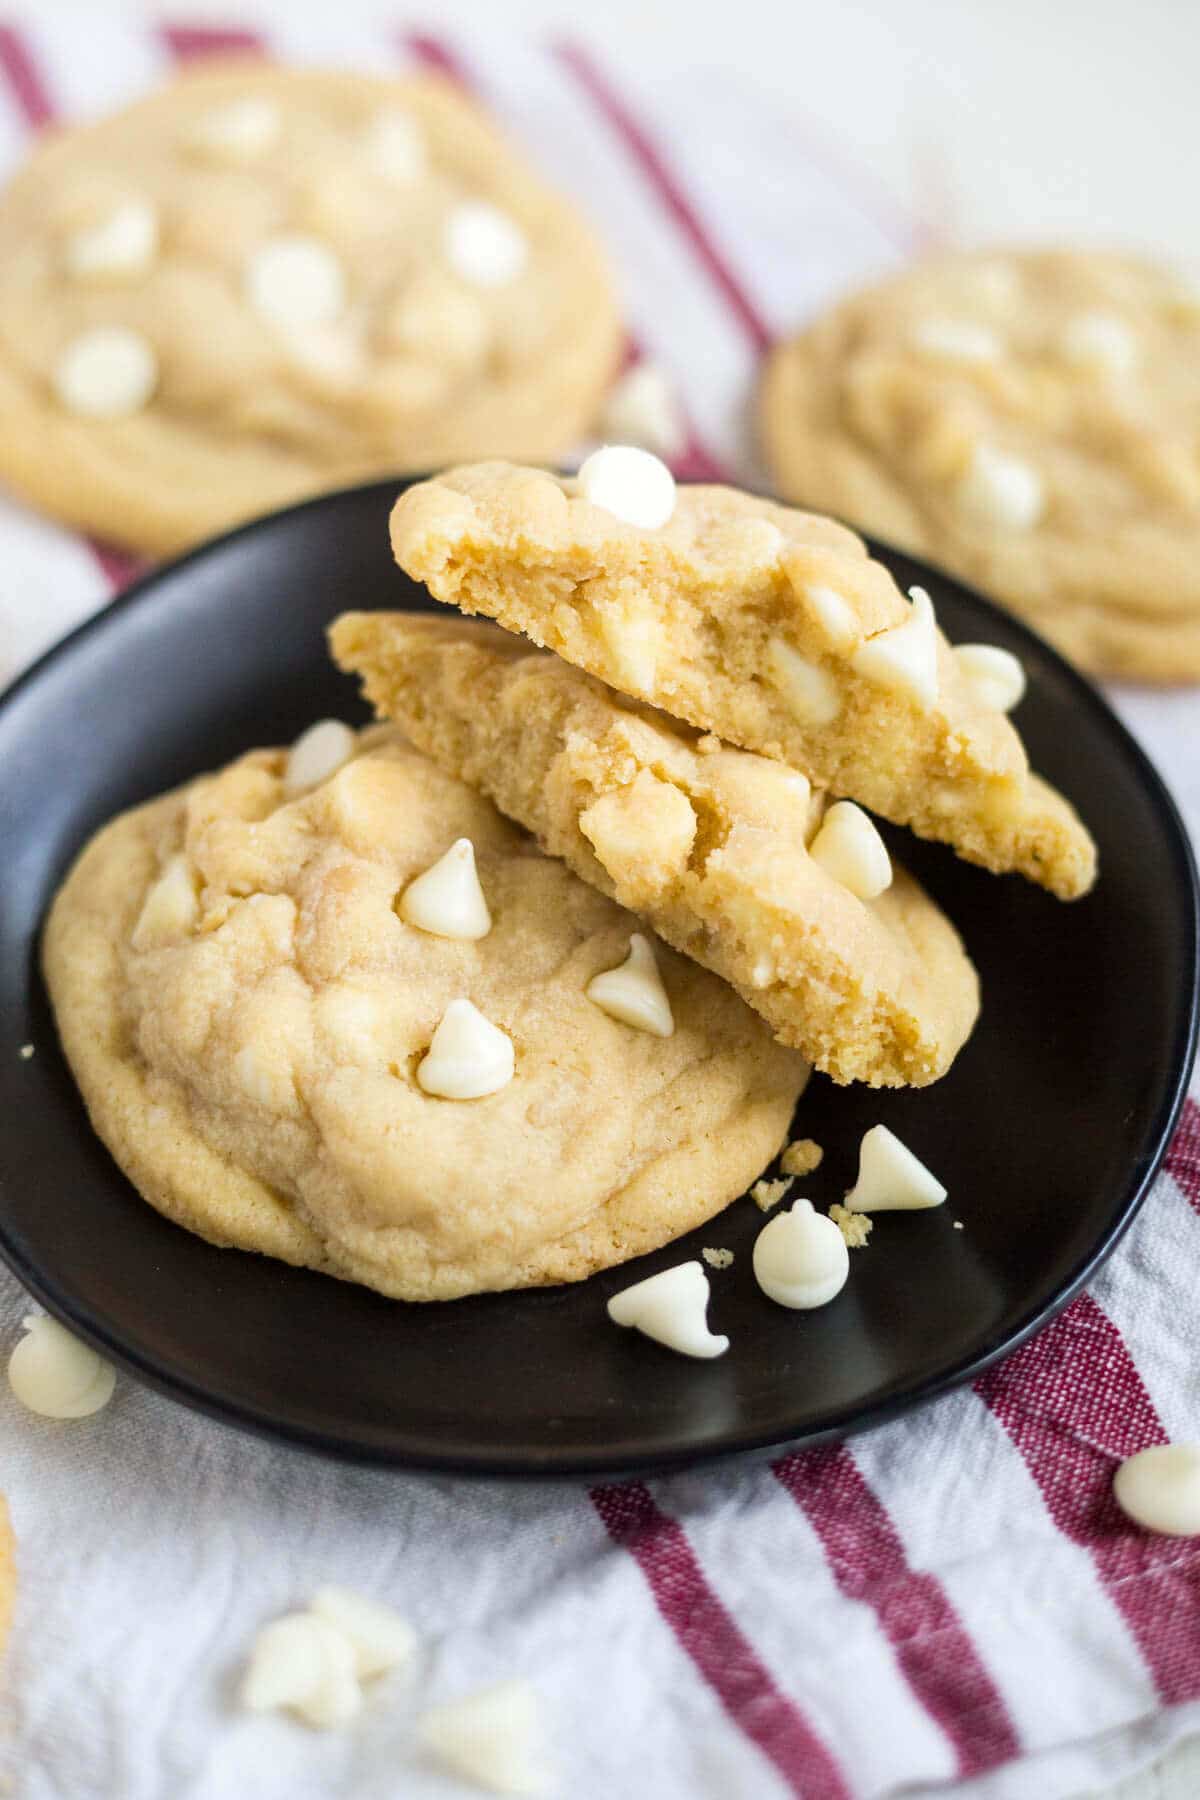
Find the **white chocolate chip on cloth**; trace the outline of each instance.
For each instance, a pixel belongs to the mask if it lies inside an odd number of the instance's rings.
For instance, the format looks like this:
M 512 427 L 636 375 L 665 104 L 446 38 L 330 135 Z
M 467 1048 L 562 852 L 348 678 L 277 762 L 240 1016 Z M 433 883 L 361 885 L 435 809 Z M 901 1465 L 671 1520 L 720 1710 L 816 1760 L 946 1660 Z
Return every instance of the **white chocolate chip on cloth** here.
M 1095 673 L 1170 683 L 1200 678 L 1200 463 L 1195 442 L 1200 393 L 1200 315 L 1178 275 L 1149 261 L 1093 251 L 1017 250 L 930 259 L 845 299 L 776 349 L 765 365 L 760 397 L 761 435 L 774 482 L 785 498 L 825 510 L 955 573 L 1008 604 L 1081 666 Z
M 622 962 L 638 921 L 538 849 L 471 789 L 442 772 L 389 729 L 372 730 L 316 785 L 288 794 L 288 751 L 259 751 L 114 820 L 84 850 L 54 903 L 45 934 L 44 965 L 65 1049 L 98 1133 L 135 1186 L 160 1212 L 215 1243 L 259 1251 L 417 1301 L 576 1279 L 654 1248 L 701 1224 L 744 1191 L 782 1146 L 808 1069 L 723 982 L 659 943 L 654 954 L 672 1002 L 673 1035 L 659 1037 L 612 1019 L 586 996 L 593 976 Z M 455 844 L 469 839 L 491 922 L 485 936 L 441 935 L 402 917 L 401 896 Z
M 858 813 L 868 849 L 860 866 L 852 806 L 849 850 L 815 854 L 840 809 L 825 812 L 803 776 L 769 759 L 717 745 L 699 750 L 695 731 L 624 699 L 581 671 L 488 624 L 410 614 L 345 614 L 331 629 L 331 646 L 340 666 L 361 676 L 370 703 L 446 770 L 477 787 L 579 875 L 644 918 L 660 938 L 728 980 L 779 1036 L 839 1081 L 923 1085 L 944 1073 L 972 1027 L 978 1010 L 978 980 L 953 927 L 911 877 L 891 864 L 871 824 Z M 653 1017 L 668 1027 L 660 1002 Z
M 591 483 L 591 501 L 579 482 L 495 461 L 452 470 L 402 492 L 391 517 L 392 546 L 399 566 L 441 602 L 495 619 L 612 686 L 730 743 L 791 764 L 821 785 L 996 872 L 1016 870 L 1066 899 L 1088 891 L 1095 874 L 1095 845 L 1066 799 L 1030 773 L 1022 741 L 1004 713 L 983 698 L 938 630 L 931 601 L 919 588 L 909 600 L 856 536 L 835 522 L 722 487 L 679 486 L 667 522 L 653 528 L 627 520 L 662 516 L 667 484 L 645 472 L 649 453 L 626 451 L 617 482 Z
M 611 282 L 598 244 L 570 204 L 549 190 L 476 107 L 444 81 L 425 75 L 402 81 L 241 61 L 191 71 L 115 116 L 46 136 L 0 197 L 0 478 L 49 514 L 142 552 L 169 553 L 253 515 L 377 473 L 437 466 L 451 458 L 484 454 L 555 459 L 581 436 L 598 409 L 620 357 L 621 331 Z

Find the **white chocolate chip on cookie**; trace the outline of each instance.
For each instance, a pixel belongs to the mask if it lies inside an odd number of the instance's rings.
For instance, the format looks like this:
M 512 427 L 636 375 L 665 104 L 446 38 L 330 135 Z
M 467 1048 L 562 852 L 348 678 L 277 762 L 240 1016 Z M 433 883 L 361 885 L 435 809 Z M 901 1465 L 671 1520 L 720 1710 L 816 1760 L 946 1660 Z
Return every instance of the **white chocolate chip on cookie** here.
M 875 898 L 891 885 L 893 874 L 890 858 L 879 832 L 867 814 L 852 801 L 838 801 L 829 808 L 809 849 L 810 856 L 831 876 L 856 897 L 865 901 Z
M 877 685 L 906 694 L 923 708 L 932 708 L 938 697 L 937 645 L 933 606 L 927 591 L 913 586 L 911 593 L 911 617 L 865 641 L 853 654 L 852 665 L 859 674 Z
M 676 501 L 676 485 L 671 472 L 659 458 L 648 451 L 627 445 L 607 445 L 592 453 L 581 466 L 578 476 L 579 489 L 584 499 L 629 524 L 646 530 L 655 530 L 666 524 L 673 514 Z
M 821 584 L 812 584 L 805 587 L 804 596 L 814 616 L 833 647 L 839 649 L 845 649 L 858 635 L 858 629 L 852 609 L 844 597 L 834 589 Z
M 1012 710 L 1022 698 L 1027 687 L 1024 670 L 1018 658 L 1000 647 L 986 644 L 963 644 L 954 647 L 954 657 L 973 697 L 981 704 L 1006 713 Z
M 407 185 L 418 179 L 426 170 L 428 161 L 425 141 L 412 115 L 402 109 L 390 109 L 376 115 L 371 122 L 367 137 L 368 156 L 375 173 L 398 185 Z
M 419 1740 L 455 1775 L 472 1784 L 500 1794 L 534 1796 L 547 1792 L 548 1774 L 543 1758 L 538 1698 L 530 1683 L 522 1680 L 506 1680 L 460 1699 L 428 1710 L 418 1721 Z
M 302 327 L 330 324 L 340 316 L 345 304 L 345 281 L 340 263 L 331 250 L 316 238 L 294 235 L 269 239 L 255 250 L 246 268 L 246 289 L 251 304 L 260 317 L 277 326 Z
M 1124 1513 L 1147 1531 L 1174 1536 L 1200 1536 L 1200 1443 L 1176 1443 L 1148 1447 L 1123 1461 L 1113 1477 L 1113 1495 Z
M 507 285 L 523 272 L 529 257 L 529 244 L 522 230 L 506 213 L 486 201 L 469 201 L 457 205 L 447 218 L 444 235 L 445 255 L 451 269 L 463 279 L 479 287 L 492 288 Z
M 786 1308 L 809 1311 L 828 1303 L 840 1292 L 848 1277 L 849 1259 L 847 1245 L 835 1222 L 815 1211 L 810 1201 L 801 1198 L 789 1211 L 777 1215 L 764 1226 L 755 1241 L 752 1260 L 756 1281 L 767 1297 Z
M 1117 315 L 1099 311 L 1088 311 L 1073 315 L 1064 327 L 1059 340 L 1060 351 L 1065 360 L 1077 366 L 1095 370 L 1113 378 L 1131 374 L 1139 361 L 1139 348 L 1136 336 L 1127 323 Z
M 516 1058 L 511 1038 L 489 1020 L 466 998 L 450 1001 L 434 1033 L 426 1055 L 419 1064 L 416 1079 L 423 1090 L 432 1095 L 453 1100 L 477 1099 L 499 1091 L 513 1079 Z
M 216 159 L 236 161 L 253 160 L 273 148 L 281 136 L 283 116 L 274 101 L 262 96 L 246 96 L 205 112 L 192 126 L 188 140 L 194 148 Z
M 980 443 L 975 446 L 971 459 L 955 490 L 956 501 L 963 516 L 972 524 L 985 529 L 1022 531 L 1033 528 L 1042 516 L 1045 504 L 1044 486 L 1038 471 L 1026 461 L 991 445 Z
M 120 326 L 99 326 L 78 335 L 65 349 L 54 369 L 54 386 L 61 404 L 77 417 L 95 420 L 116 420 L 138 413 L 152 397 L 158 382 L 158 362 L 152 346 L 137 332 Z
M 635 696 L 649 694 L 653 689 L 657 673 L 660 635 L 655 621 L 651 617 L 615 612 L 607 608 L 599 617 L 600 631 L 615 659 L 621 680 L 628 692 Z
M 913 342 L 918 350 L 945 361 L 974 364 L 998 361 L 1003 353 L 1003 344 L 997 333 L 987 326 L 966 320 L 934 317 L 919 322 L 913 333 Z
M 817 728 L 832 723 L 841 710 L 841 698 L 837 685 L 826 671 L 803 655 L 784 639 L 776 636 L 770 639 L 767 646 L 767 661 L 772 681 L 795 718 L 802 725 Z
M 653 363 L 642 361 L 634 364 L 617 380 L 608 397 L 602 417 L 603 433 L 609 439 L 642 447 L 663 458 L 675 459 L 684 449 L 686 431 L 674 390 L 663 370 Z
M 134 950 L 140 952 L 158 947 L 182 936 L 194 927 L 200 911 L 193 873 L 184 854 L 176 854 L 170 858 L 158 880 L 147 895 L 132 933 L 131 942 Z
M 326 719 L 314 723 L 294 743 L 289 753 L 283 777 L 285 795 L 292 798 L 328 780 L 352 755 L 355 745 L 355 734 L 341 721 Z
M 674 1023 L 669 998 L 663 985 L 652 946 L 647 938 L 638 932 L 630 936 L 628 956 L 620 966 L 597 974 L 586 987 L 587 997 L 602 1010 L 620 1022 L 662 1038 L 669 1038 L 674 1032 Z
M 87 1417 L 103 1408 L 111 1398 L 115 1387 L 115 1369 L 49 1316 L 29 1315 L 23 1322 L 27 1335 L 19 1341 L 11 1355 L 8 1368 L 9 1383 L 16 1398 L 30 1410 L 42 1416 L 63 1420 Z
M 153 206 L 142 200 L 129 200 L 117 206 L 105 217 L 72 233 L 64 245 L 64 260 L 68 273 L 77 280 L 132 278 L 144 273 L 153 263 L 158 247 L 159 231 L 157 214 Z
M 618 1325 L 635 1329 L 678 1353 L 709 1360 L 723 1354 L 729 1348 L 729 1337 L 711 1333 L 705 1320 L 710 1293 L 709 1281 L 699 1260 L 692 1260 L 653 1275 L 613 1296 L 606 1307 L 611 1320 Z
M 843 1197 L 846 1207 L 852 1211 L 920 1210 L 938 1206 L 946 1199 L 947 1189 L 886 1126 L 877 1125 L 867 1130 L 861 1142 L 857 1184 Z
M 490 932 L 492 921 L 478 876 L 473 845 L 469 838 L 459 838 L 438 861 L 411 882 L 402 895 L 398 908 L 401 917 L 417 928 L 444 938 L 475 941 Z
M 259 1712 L 287 1709 L 316 1729 L 332 1729 L 348 1723 L 361 1709 L 362 1699 L 356 1672 L 355 1651 L 349 1639 L 329 1621 L 310 1613 L 294 1613 L 271 1622 L 257 1634 L 241 1690 L 241 1702 L 248 1710 Z

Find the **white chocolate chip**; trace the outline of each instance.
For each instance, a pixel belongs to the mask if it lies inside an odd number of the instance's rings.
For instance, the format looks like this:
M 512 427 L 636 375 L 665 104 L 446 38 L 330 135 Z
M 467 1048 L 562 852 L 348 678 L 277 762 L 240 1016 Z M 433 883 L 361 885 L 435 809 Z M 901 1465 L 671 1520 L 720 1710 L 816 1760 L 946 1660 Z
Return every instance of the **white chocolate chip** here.
M 834 879 L 859 899 L 866 901 L 876 897 L 891 885 L 893 872 L 886 846 L 872 820 L 852 801 L 837 801 L 829 808 L 809 849 L 810 856 Z
M 283 777 L 284 791 L 290 799 L 326 781 L 351 758 L 355 743 L 355 734 L 341 721 L 326 719 L 314 723 L 294 743 L 289 753 Z
M 22 1321 L 27 1335 L 19 1341 L 10 1357 L 7 1374 L 13 1394 L 27 1409 L 42 1416 L 62 1420 L 88 1417 L 103 1408 L 112 1397 L 116 1380 L 114 1368 L 52 1318 L 32 1314 Z
M 643 529 L 658 529 L 668 522 L 675 510 L 676 486 L 671 472 L 657 456 L 634 446 L 607 445 L 592 453 L 581 466 L 577 478 L 581 497 L 627 523 Z
M 103 219 L 76 231 L 67 239 L 64 249 L 64 261 L 69 274 L 77 280 L 134 277 L 144 273 L 152 264 L 157 253 L 159 232 L 157 212 L 148 202 L 129 200 L 117 206 Z
M 1043 514 L 1045 502 L 1044 486 L 1038 471 L 1022 459 L 986 443 L 975 445 L 970 462 L 954 490 L 958 508 L 969 522 L 984 529 L 1021 531 L 1033 528 Z
M 914 1154 L 884 1125 L 876 1125 L 865 1133 L 861 1142 L 857 1184 L 844 1196 L 845 1207 L 858 1212 L 927 1209 L 941 1205 L 948 1191 Z
M 618 613 L 607 609 L 599 615 L 600 632 L 615 662 L 615 674 L 624 691 L 637 696 L 649 696 L 655 682 L 661 638 L 656 620 L 644 615 Z
M 200 911 L 193 873 L 185 856 L 180 853 L 172 856 L 146 897 L 131 937 L 132 948 L 139 952 L 159 947 L 180 937 L 194 927 Z
M 1027 690 L 1024 670 L 1018 658 L 1000 647 L 986 644 L 963 644 L 954 647 L 953 654 L 973 699 L 983 706 L 1002 712 L 1012 711 Z
M 853 654 L 852 665 L 859 674 L 878 685 L 907 695 L 926 710 L 936 702 L 938 691 L 936 624 L 931 600 L 924 589 L 915 586 L 911 590 L 911 616 L 903 622 L 880 633 L 861 644 Z
M 404 891 L 398 909 L 401 917 L 413 926 L 437 936 L 450 939 L 479 940 L 489 933 L 492 921 L 478 876 L 473 845 L 469 838 L 461 838 L 421 875 L 415 878 Z
M 1135 368 L 1139 359 L 1138 339 L 1131 327 L 1117 315 L 1095 310 L 1074 315 L 1064 327 L 1059 340 L 1060 351 L 1065 360 L 1077 366 L 1094 369 L 1114 378 L 1129 375 Z
M 617 380 L 609 394 L 601 420 L 605 438 L 638 446 L 670 460 L 679 456 L 685 446 L 686 434 L 680 409 L 672 386 L 662 369 L 650 362 L 642 361 L 633 365 Z
M 692 1259 L 643 1280 L 613 1296 L 607 1306 L 608 1316 L 617 1325 L 634 1329 L 680 1354 L 708 1360 L 723 1355 L 730 1345 L 728 1337 L 710 1332 L 705 1319 L 711 1289 L 701 1262 Z
M 429 1049 L 417 1068 L 417 1082 L 426 1093 L 453 1100 L 467 1100 L 487 1096 L 504 1088 L 514 1077 L 515 1055 L 512 1040 L 488 1019 L 466 998 L 450 1001 L 432 1037 Z
M 755 959 L 751 972 L 751 986 L 757 990 L 762 990 L 772 985 L 776 978 L 777 970 L 774 959 L 767 955 L 761 954 Z
M 345 306 L 345 281 L 341 266 L 333 252 L 317 238 L 295 235 L 272 238 L 259 245 L 250 258 L 245 274 L 246 290 L 251 305 L 260 316 L 273 325 L 293 328 L 328 325 L 339 317 Z
M 1115 1500 L 1128 1517 L 1148 1531 L 1171 1536 L 1200 1536 L 1200 1443 L 1178 1443 L 1150 1447 L 1124 1460 L 1112 1479 Z
M 361 1681 L 371 1680 L 408 1663 L 415 1653 L 418 1638 L 409 1623 L 393 1610 L 343 1587 L 327 1585 L 317 1590 L 311 1603 L 311 1613 L 333 1626 L 350 1644 L 354 1654 L 356 1676 Z
M 860 634 L 854 613 L 846 599 L 835 590 L 820 584 L 811 584 L 803 590 L 811 611 L 834 648 L 844 649 Z
M 288 1709 L 316 1729 L 331 1729 L 346 1724 L 361 1710 L 362 1698 L 357 1678 L 354 1648 L 343 1632 L 324 1619 L 309 1613 L 296 1613 L 271 1622 L 257 1634 L 241 1690 L 242 1705 L 254 1712 Z
M 153 395 L 158 381 L 158 362 L 152 346 L 137 332 L 120 326 L 100 326 L 86 331 L 71 341 L 56 363 L 53 380 L 58 399 L 67 410 L 80 417 L 98 420 L 113 420 L 139 413 Z
M 279 141 L 282 128 L 282 117 L 278 106 L 270 99 L 260 96 L 246 96 L 210 110 L 193 123 L 188 141 L 197 149 L 218 159 L 251 160 L 265 154 Z
M 281 1113 L 293 1111 L 296 1103 L 295 1085 L 290 1064 L 285 1057 L 268 1045 L 246 1044 L 238 1051 L 233 1060 L 234 1073 L 243 1092 L 259 1105 L 272 1112 Z
M 471 1783 L 500 1794 L 535 1796 L 547 1792 L 548 1776 L 542 1758 L 540 1709 L 537 1694 L 530 1684 L 521 1680 L 506 1680 L 451 1703 L 430 1709 L 417 1721 L 420 1740 L 452 1773 Z
M 628 956 L 620 966 L 597 975 L 588 983 L 586 997 L 607 1014 L 622 1023 L 662 1038 L 669 1038 L 674 1032 L 674 1023 L 669 998 L 662 982 L 653 948 L 647 938 L 638 932 L 630 936 Z
M 847 1245 L 835 1222 L 816 1212 L 808 1200 L 800 1199 L 789 1211 L 777 1215 L 762 1228 L 753 1247 L 753 1265 L 756 1281 L 767 1297 L 783 1306 L 797 1310 L 811 1310 L 826 1304 L 840 1292 L 848 1277 L 849 1257 Z
M 920 351 L 945 361 L 975 364 L 997 361 L 1003 353 L 1003 344 L 998 334 L 990 327 L 967 320 L 948 318 L 931 318 L 919 322 L 913 333 L 913 343 Z
M 841 711 L 841 696 L 838 688 L 829 673 L 805 657 L 783 638 L 774 635 L 767 644 L 767 664 L 771 680 L 795 719 L 805 727 L 820 728 L 832 722 Z
M 458 204 L 446 220 L 444 235 L 445 256 L 452 270 L 463 279 L 477 286 L 491 288 L 507 285 L 520 275 L 528 263 L 529 243 L 522 230 L 508 215 L 488 202 L 471 201 Z
M 367 138 L 368 157 L 376 174 L 397 185 L 409 185 L 423 174 L 427 166 L 427 153 L 423 134 L 410 113 L 398 108 L 376 114 L 370 125 Z

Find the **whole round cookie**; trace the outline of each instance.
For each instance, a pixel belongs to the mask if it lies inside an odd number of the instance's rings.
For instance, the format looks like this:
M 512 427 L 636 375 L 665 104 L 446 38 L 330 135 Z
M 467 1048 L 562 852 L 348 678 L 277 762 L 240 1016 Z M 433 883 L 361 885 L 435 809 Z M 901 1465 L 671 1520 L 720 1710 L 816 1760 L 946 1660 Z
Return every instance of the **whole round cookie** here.
M 774 481 L 788 497 L 832 512 L 969 580 L 1008 603 L 1082 666 L 1094 672 L 1170 683 L 1200 677 L 1200 291 L 1165 269 L 1125 255 L 1047 250 L 963 255 L 919 264 L 878 286 L 852 296 L 771 354 L 760 395 L 762 435 Z
M 383 729 L 355 739 L 327 726 L 320 758 L 349 758 L 314 784 L 313 741 L 292 753 L 263 751 L 116 819 L 87 846 L 53 905 L 45 938 L 45 969 L 63 1043 L 98 1132 L 141 1193 L 165 1214 L 215 1243 L 256 1250 L 417 1301 L 576 1279 L 660 1245 L 705 1220 L 742 1192 L 781 1146 L 808 1069 L 722 981 L 657 943 L 651 949 L 675 1027 L 667 1037 L 622 1021 L 587 995 L 590 982 L 625 961 L 638 920 L 542 853 L 485 800 Z
M 0 476 L 46 512 L 144 552 L 167 553 L 255 514 L 376 473 L 425 468 L 479 451 L 554 459 L 584 431 L 612 374 L 621 338 L 613 290 L 600 248 L 571 205 L 548 190 L 474 105 L 435 77 L 390 80 L 237 61 L 188 74 L 112 118 L 45 138 L 0 198 Z

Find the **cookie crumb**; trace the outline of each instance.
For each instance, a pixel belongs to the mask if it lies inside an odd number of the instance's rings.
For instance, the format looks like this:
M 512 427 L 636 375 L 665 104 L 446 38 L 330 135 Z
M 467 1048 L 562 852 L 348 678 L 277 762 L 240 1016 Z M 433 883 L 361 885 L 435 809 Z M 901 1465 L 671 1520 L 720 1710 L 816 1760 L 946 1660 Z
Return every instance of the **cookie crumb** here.
M 700 755 L 709 755 L 717 753 L 722 747 L 720 738 L 712 733 L 706 733 L 697 739 L 694 748 Z
M 730 1267 L 734 1261 L 734 1253 L 726 1248 L 703 1247 L 701 1251 L 701 1255 L 704 1262 L 714 1269 L 720 1270 Z
M 874 1221 L 870 1216 L 853 1212 L 840 1204 L 835 1204 L 830 1208 L 828 1217 L 837 1225 L 848 1248 L 853 1249 L 865 1246 L 873 1227 Z
M 27 1061 L 32 1059 L 35 1053 L 35 1046 L 31 1043 L 27 1043 L 20 1046 L 19 1053 L 20 1059 Z
M 820 1164 L 823 1158 L 823 1148 L 812 1139 L 806 1138 L 791 1142 L 785 1149 L 780 1158 L 780 1167 L 784 1174 L 797 1177 L 803 1177 L 815 1170 Z
M 792 1185 L 791 1177 L 777 1180 L 761 1179 L 751 1187 L 750 1193 L 759 1209 L 764 1212 L 771 1210 L 783 1199 Z
M 953 1222 L 953 1229 L 961 1231 L 965 1228 L 962 1222 L 957 1220 Z

